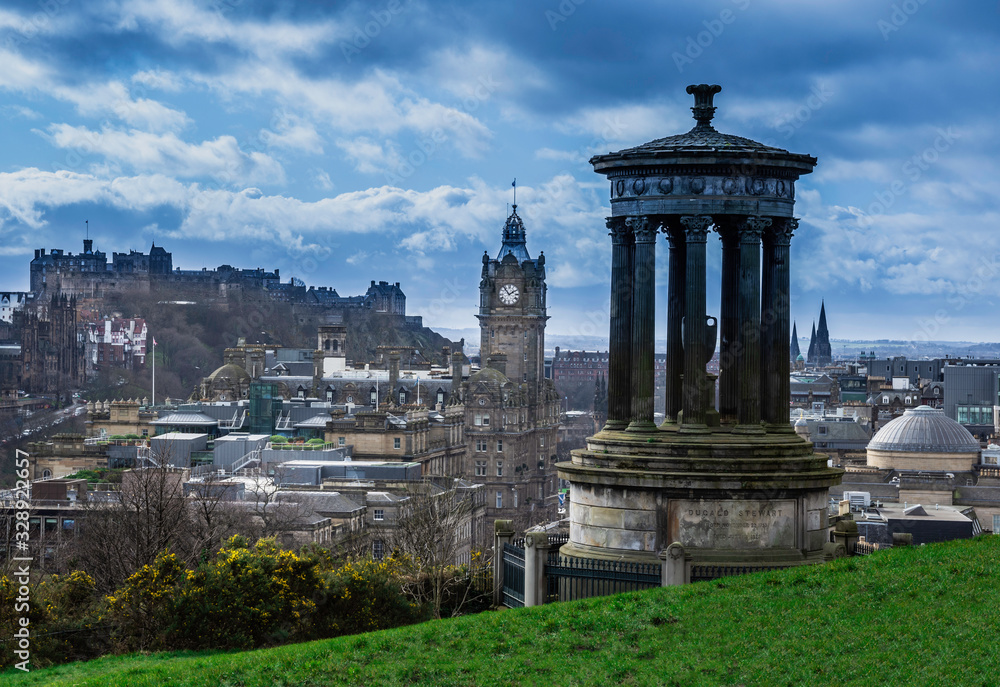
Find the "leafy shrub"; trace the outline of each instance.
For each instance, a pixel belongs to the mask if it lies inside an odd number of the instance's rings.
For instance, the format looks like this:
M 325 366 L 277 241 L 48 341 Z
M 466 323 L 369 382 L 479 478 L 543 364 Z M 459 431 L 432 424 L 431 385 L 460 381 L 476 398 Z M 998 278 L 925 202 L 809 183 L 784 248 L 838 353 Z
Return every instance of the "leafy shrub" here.
M 398 561 L 390 557 L 378 562 L 369 558 L 353 560 L 326 574 L 326 594 L 317 611 L 316 637 L 327 637 L 385 629 L 422 621 L 429 617 L 425 608 L 409 600 L 402 591 L 400 577 L 400 567 Z
M 323 583 L 316 571 L 317 562 L 279 548 L 272 539 L 263 539 L 251 547 L 242 536 L 235 536 L 228 541 L 219 552 L 215 561 L 204 564 L 187 574 L 186 581 L 176 599 L 173 625 L 168 629 L 172 648 L 249 648 L 308 635 L 316 605 L 314 599 L 322 596 Z

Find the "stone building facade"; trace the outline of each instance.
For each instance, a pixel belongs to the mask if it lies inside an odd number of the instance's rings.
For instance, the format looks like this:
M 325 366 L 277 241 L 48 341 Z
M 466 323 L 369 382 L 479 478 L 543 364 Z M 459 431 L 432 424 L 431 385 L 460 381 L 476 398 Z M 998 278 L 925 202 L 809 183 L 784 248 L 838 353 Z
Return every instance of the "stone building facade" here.
M 547 319 L 544 252 L 533 260 L 527 252 L 524 225 L 515 207 L 505 223 L 501 248 L 496 260 L 483 255 L 479 315 L 483 369 L 469 378 L 462 388 L 467 448 L 466 478 L 487 484 L 487 519 L 511 519 L 526 526 L 546 521 L 554 514 L 558 484 L 556 469 L 560 398 L 552 381 L 544 378 L 544 338 Z

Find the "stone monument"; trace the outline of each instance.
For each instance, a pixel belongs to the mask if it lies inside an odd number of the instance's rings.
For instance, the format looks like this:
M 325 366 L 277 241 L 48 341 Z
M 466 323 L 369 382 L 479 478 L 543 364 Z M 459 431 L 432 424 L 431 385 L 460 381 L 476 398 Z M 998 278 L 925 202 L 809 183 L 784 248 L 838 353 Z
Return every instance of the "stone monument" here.
M 652 562 L 674 542 L 682 544 L 692 566 L 723 570 L 726 566 L 783 567 L 822 561 L 827 536 L 827 489 L 840 482 L 842 471 L 831 467 L 790 425 L 789 323 L 790 241 L 798 223 L 793 214 L 795 180 L 812 171 L 817 159 L 716 131 L 711 122 L 720 85 L 689 85 L 696 126 L 688 132 L 590 159 L 596 171 L 610 180 L 612 216 L 607 220 L 612 246 L 611 307 L 607 424 L 558 468 L 560 478 L 570 481 L 570 542 L 561 548 L 562 556 Z M 655 248 L 661 233 L 668 246 L 666 420 L 658 427 L 654 422 Z M 708 315 L 706 299 L 706 243 L 714 229 L 722 243 L 721 305 L 717 319 L 720 359 L 718 408 L 715 404 L 715 377 L 705 372 L 716 342 L 716 318 Z

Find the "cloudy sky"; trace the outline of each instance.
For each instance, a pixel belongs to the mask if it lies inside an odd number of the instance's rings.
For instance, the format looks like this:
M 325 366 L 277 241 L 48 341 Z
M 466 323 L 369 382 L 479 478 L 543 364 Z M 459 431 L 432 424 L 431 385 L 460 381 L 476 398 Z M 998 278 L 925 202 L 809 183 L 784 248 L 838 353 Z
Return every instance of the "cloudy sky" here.
M 473 329 L 481 254 L 496 252 L 515 177 L 532 255 L 544 250 L 549 270 L 550 333 L 605 335 L 610 249 L 603 218 L 609 214 L 607 183 L 586 163 L 590 156 L 688 130 L 693 124 L 686 84 L 721 83 L 716 128 L 819 158 L 816 172 L 799 181 L 796 212 L 803 219 L 793 245 L 793 316 L 805 332 L 825 297 L 833 337 L 1000 341 L 995 317 L 1000 269 L 1000 171 L 996 113 L 1000 99 L 1000 3 L 985 2 L 846 0 L 818 3 L 766 0 L 640 2 L 581 0 L 313 3 L 242 0 L 5 0 L 0 7 L 0 290 L 25 290 L 34 248 L 81 249 L 87 219 L 96 247 L 108 253 L 165 245 L 178 267 L 260 266 L 350 295 L 363 292 L 371 278 L 402 282 L 410 314 L 423 314 L 429 326 Z M 713 285 L 718 279 L 718 244 L 710 242 Z

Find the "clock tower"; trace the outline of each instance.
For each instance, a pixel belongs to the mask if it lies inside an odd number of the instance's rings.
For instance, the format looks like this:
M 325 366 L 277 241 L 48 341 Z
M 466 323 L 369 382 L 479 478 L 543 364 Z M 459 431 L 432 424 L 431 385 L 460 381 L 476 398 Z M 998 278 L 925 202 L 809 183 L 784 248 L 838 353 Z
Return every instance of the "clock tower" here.
M 524 225 L 514 206 L 504 226 L 502 246 L 495 260 L 483 254 L 480 288 L 481 369 L 463 384 L 463 397 L 466 409 L 465 431 L 467 450 L 466 477 L 487 486 L 487 517 L 511 519 L 518 530 L 557 518 L 558 484 L 554 467 L 557 455 L 560 401 L 552 381 L 544 378 L 544 335 L 547 318 L 544 254 L 532 260 L 526 248 Z
M 547 319 L 546 308 L 545 259 L 543 252 L 534 260 L 527 252 L 524 223 L 517 213 L 517 204 L 504 225 L 502 246 L 495 261 L 484 253 L 480 294 L 481 357 L 483 366 L 500 370 L 515 385 L 524 385 L 530 405 L 538 402 L 544 374 L 544 332 Z

